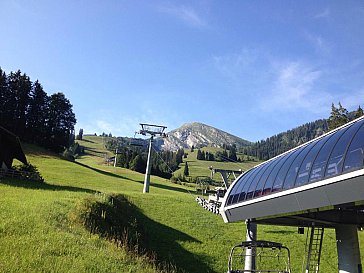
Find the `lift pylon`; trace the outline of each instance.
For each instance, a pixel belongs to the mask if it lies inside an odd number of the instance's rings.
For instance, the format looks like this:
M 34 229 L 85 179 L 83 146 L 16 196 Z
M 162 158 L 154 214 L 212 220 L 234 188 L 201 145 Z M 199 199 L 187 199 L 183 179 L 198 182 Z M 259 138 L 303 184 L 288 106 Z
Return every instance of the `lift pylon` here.
M 144 182 L 143 193 L 147 193 L 149 192 L 150 178 L 151 165 L 150 163 L 152 146 L 154 137 L 156 136 L 167 137 L 166 133 L 164 133 L 164 131 L 167 127 L 166 126 L 150 124 L 142 123 L 140 123 L 141 129 L 138 133 L 145 136 L 150 135 L 147 164 L 146 169 Z

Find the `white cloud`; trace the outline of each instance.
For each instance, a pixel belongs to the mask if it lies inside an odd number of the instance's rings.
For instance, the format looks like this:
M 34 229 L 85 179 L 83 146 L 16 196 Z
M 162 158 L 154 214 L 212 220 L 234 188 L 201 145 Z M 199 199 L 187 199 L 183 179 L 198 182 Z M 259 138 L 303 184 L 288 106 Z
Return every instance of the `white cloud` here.
M 328 7 L 326 8 L 322 11 L 314 15 L 314 18 L 317 19 L 326 19 L 330 17 L 331 13 L 330 9 Z
M 322 54 L 327 55 L 331 53 L 331 48 L 332 48 L 328 41 L 327 41 L 320 35 L 316 35 L 312 33 L 306 32 L 305 31 L 305 36 L 308 41 L 315 49 L 318 53 Z
M 232 80 L 240 81 L 246 76 L 251 77 L 259 76 L 256 74 L 261 72 L 261 67 L 266 67 L 269 63 L 269 58 L 266 51 L 258 49 L 243 48 L 240 52 L 221 56 L 213 56 L 213 64 L 216 69 L 224 76 Z
M 114 128 L 113 127 L 110 123 L 104 120 L 97 120 L 96 123 L 97 128 L 102 131 L 106 133 L 112 132 Z
M 350 94 L 343 94 L 339 97 L 336 98 L 335 102 L 341 102 L 342 105 L 350 111 L 352 110 L 356 110 L 359 105 L 364 106 L 364 87 L 355 92 L 354 92 Z
M 297 61 L 293 62 L 287 62 L 278 64 L 276 70 L 276 78 L 272 84 L 272 88 L 267 93 L 260 101 L 262 109 L 269 111 L 284 110 L 282 111 L 293 110 L 303 110 L 316 113 L 320 113 L 326 107 L 328 102 L 332 101 L 332 95 L 320 89 L 319 81 L 323 73 L 321 70 L 315 68 L 311 65 Z
M 191 26 L 199 28 L 205 27 L 208 25 L 206 20 L 193 8 L 189 6 L 184 6 L 164 5 L 166 6 L 161 6 L 159 9 L 160 12 L 168 14 L 186 23 Z

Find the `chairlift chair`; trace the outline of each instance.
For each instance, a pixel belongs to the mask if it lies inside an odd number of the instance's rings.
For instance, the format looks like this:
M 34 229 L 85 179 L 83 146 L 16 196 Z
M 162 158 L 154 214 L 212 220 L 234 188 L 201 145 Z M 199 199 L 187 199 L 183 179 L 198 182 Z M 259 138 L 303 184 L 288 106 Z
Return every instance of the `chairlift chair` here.
M 228 264 L 228 269 L 227 273 L 291 273 L 290 264 L 290 252 L 288 248 L 279 243 L 267 241 L 245 241 L 231 248 Z M 248 270 L 244 269 L 245 265 L 245 259 L 250 255 L 255 261 L 255 268 Z M 252 248 L 256 250 L 249 252 L 252 254 L 248 254 L 246 250 Z

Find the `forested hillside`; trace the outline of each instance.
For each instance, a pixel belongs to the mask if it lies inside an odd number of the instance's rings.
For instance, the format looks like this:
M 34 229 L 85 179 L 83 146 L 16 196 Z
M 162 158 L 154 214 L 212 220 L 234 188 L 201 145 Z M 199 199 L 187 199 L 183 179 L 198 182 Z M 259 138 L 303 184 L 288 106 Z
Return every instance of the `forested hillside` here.
M 323 119 L 312 122 L 303 125 L 298 127 L 279 134 L 275 135 L 264 140 L 259 141 L 248 147 L 244 147 L 241 151 L 244 155 L 254 156 L 262 160 L 267 160 L 286 151 L 306 142 L 312 139 L 321 135 L 326 132 L 328 128 L 327 121 Z
M 256 157 L 261 160 L 267 160 L 300 145 L 317 137 L 346 123 L 363 115 L 363 109 L 359 106 L 357 110 L 350 112 L 339 103 L 337 107 L 332 103 L 330 117 L 327 119 L 320 119 L 313 122 L 310 122 L 303 125 L 287 131 L 257 142 L 247 147 L 240 148 L 240 150 L 243 154 Z
M 121 137 L 116 138 L 110 137 L 105 137 L 104 142 L 105 148 L 114 153 L 117 149 L 117 155 L 116 165 L 119 167 L 127 168 L 141 173 L 145 173 L 146 167 L 148 154 L 147 147 L 147 141 L 140 139 L 141 143 L 137 143 L 142 146 L 136 146 L 130 145 L 130 139 Z M 173 172 L 178 169 L 179 165 L 183 162 L 184 150 L 179 148 L 176 152 L 168 151 L 158 151 L 157 147 L 153 145 L 153 149 L 156 151 L 151 154 L 151 174 L 166 178 L 171 178 Z

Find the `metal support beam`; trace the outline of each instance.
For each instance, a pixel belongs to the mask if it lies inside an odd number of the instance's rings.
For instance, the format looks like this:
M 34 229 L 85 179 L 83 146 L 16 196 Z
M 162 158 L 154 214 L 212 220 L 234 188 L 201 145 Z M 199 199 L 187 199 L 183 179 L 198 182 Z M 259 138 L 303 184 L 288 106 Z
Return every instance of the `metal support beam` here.
M 243 172 L 240 170 L 236 171 L 236 170 L 216 169 L 211 166 L 209 168 L 211 171 L 211 176 L 218 172 L 221 176 L 226 189 L 228 189 L 230 185 L 228 179 L 232 173 L 235 179 Z
M 150 159 L 151 161 L 151 154 L 153 139 L 153 134 L 150 139 L 149 145 L 148 156 L 146 169 L 144 183 L 143 193 L 148 193 L 149 191 L 150 180 L 151 164 Z
M 245 257 L 245 261 L 244 272 L 251 272 L 251 271 L 256 269 L 256 262 L 255 258 L 256 254 L 256 250 L 255 247 L 250 248 L 246 249 Z M 246 241 L 256 241 L 257 237 L 257 224 L 249 222 L 249 219 L 247 222 L 247 226 Z
M 338 267 L 339 273 L 362 273 L 362 268 L 360 256 L 360 251 L 358 237 L 358 233 L 357 226 L 353 225 L 337 225 L 335 228 L 337 244 L 338 260 Z
M 115 154 L 114 163 L 114 167 L 116 167 L 117 161 L 118 149 L 116 149 Z

